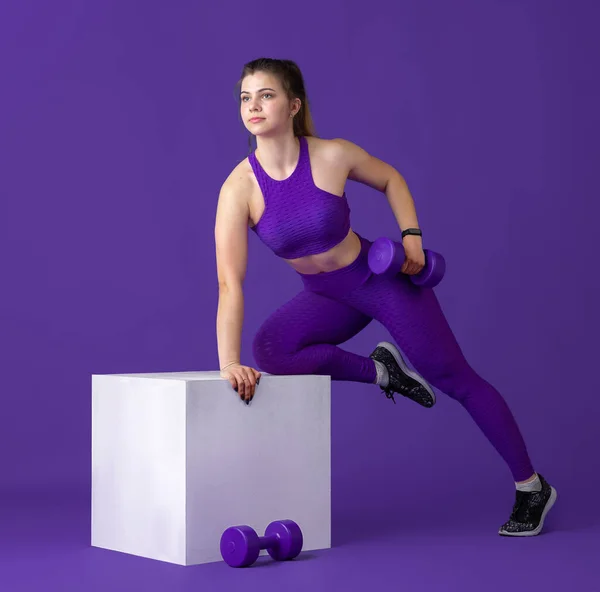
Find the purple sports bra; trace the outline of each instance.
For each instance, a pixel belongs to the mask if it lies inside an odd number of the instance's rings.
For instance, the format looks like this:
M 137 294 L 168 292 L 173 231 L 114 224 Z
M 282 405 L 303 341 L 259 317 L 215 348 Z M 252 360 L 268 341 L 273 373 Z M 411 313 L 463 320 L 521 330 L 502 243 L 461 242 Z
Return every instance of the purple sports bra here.
M 258 236 L 277 256 L 287 259 L 293 259 L 324 252 L 338 244 L 346 237 L 350 229 L 350 211 L 345 192 L 341 197 L 317 187 L 313 182 L 307 139 L 303 136 L 299 136 L 300 154 L 296 168 L 290 177 L 282 181 L 278 181 L 268 176 L 256 158 L 254 151 L 249 156 L 249 160 L 265 200 L 265 210 L 257 224 L 251 228 Z

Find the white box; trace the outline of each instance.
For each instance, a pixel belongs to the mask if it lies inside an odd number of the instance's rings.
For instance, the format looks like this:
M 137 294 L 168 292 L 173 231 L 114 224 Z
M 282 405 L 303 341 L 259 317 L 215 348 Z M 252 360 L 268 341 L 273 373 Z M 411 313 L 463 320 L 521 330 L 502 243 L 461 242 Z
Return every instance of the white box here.
M 304 550 L 331 548 L 330 377 L 313 375 L 276 376 L 263 373 L 253 401 L 247 406 L 218 372 L 179 372 L 175 373 L 105 375 L 92 375 L 92 514 L 91 545 L 103 548 L 182 565 L 191 565 L 222 560 L 219 547 L 221 534 L 230 525 L 249 524 L 261 537 L 270 521 L 290 518 L 298 523 L 304 535 Z

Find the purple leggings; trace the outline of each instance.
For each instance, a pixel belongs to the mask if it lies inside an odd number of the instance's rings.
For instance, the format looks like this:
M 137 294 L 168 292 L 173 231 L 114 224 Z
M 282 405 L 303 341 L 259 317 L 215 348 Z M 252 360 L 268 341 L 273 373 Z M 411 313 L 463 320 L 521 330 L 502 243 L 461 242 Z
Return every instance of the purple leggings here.
M 362 251 L 353 264 L 335 271 L 311 275 L 299 274 L 304 284 L 304 290 L 275 311 L 258 330 L 253 343 L 253 353 L 259 369 L 272 374 L 319 374 L 331 376 L 331 380 L 375 383 L 376 373 L 374 362 L 370 358 L 343 350 L 337 346 L 353 337 L 375 319 L 384 326 L 418 373 L 434 387 L 462 404 L 488 439 L 508 465 L 515 481 L 523 481 L 531 477 L 534 472 L 524 441 L 513 415 L 500 393 L 473 370 L 466 360 L 445 317 L 433 290 L 416 287 L 404 273 L 388 278 L 372 274 L 368 268 L 367 255 L 371 242 L 361 237 Z

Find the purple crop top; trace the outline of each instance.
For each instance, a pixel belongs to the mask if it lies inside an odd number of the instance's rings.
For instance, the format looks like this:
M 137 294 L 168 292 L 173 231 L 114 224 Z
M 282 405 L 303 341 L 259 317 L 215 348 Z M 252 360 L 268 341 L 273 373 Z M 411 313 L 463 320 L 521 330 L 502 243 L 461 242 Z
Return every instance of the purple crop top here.
M 277 256 L 287 259 L 293 259 L 324 252 L 338 244 L 346 237 L 350 229 L 350 211 L 345 192 L 341 197 L 317 187 L 313 181 L 307 139 L 299 135 L 300 155 L 296 168 L 290 177 L 282 181 L 275 180 L 268 176 L 256 158 L 254 152 L 249 155 L 249 160 L 265 200 L 265 210 L 257 224 L 251 228 L 257 235 Z

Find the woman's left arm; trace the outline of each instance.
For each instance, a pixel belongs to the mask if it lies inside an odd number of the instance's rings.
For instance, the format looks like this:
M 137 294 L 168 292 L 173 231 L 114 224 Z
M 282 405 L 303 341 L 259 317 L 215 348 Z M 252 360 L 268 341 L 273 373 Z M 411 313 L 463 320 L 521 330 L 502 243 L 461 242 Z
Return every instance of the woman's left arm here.
M 385 194 L 401 231 L 410 228 L 419 228 L 418 220 L 414 201 L 404 178 L 393 166 L 373 156 L 357 145 L 347 140 L 337 138 L 332 141 L 337 153 L 337 163 L 342 163 L 347 171 L 348 178 L 380 191 Z M 422 246 L 422 237 L 414 235 L 406 235 L 402 241 L 406 254 L 406 259 L 401 271 L 410 275 L 418 273 L 424 267 L 425 257 Z

